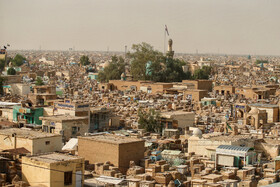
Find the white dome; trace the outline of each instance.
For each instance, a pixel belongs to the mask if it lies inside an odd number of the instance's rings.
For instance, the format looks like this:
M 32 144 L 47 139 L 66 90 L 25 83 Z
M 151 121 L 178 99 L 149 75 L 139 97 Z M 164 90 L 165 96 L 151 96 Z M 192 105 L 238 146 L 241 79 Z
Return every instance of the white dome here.
M 202 136 L 202 131 L 198 128 L 197 128 L 193 130 L 193 136 L 200 137 Z

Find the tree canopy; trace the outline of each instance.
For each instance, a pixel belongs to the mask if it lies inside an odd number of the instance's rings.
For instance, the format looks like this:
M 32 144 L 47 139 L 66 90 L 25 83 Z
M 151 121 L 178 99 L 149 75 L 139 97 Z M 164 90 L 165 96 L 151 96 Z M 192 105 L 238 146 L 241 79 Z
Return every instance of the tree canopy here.
M 150 109 L 147 111 L 146 111 L 142 108 L 141 107 L 138 111 L 138 115 L 139 119 L 138 121 L 139 125 L 139 128 L 143 128 L 144 129 L 148 132 L 154 132 L 161 133 L 163 127 L 161 123 L 160 122 L 160 114 L 159 112 L 154 110 L 155 109 Z
M 193 77 L 193 79 L 209 79 L 209 77 L 211 73 L 212 69 L 212 67 L 208 66 L 203 66 L 202 69 L 199 69 L 195 70 Z
M 182 66 L 186 64 L 184 61 L 177 59 L 170 58 L 163 55 L 164 54 L 154 49 L 151 45 L 144 42 L 140 44 L 134 44 L 132 47 L 133 52 L 128 54 L 128 56 L 131 60 L 131 73 L 134 80 L 149 80 L 159 82 L 171 82 L 182 81 L 183 79 L 187 79 L 191 78 L 189 72 L 184 72 Z
M 255 64 L 258 64 L 256 65 L 263 63 L 264 64 L 269 63 L 268 60 L 256 60 Z
M 14 67 L 15 65 L 17 67 L 22 65 L 26 60 L 26 58 L 19 54 L 18 54 L 11 60 Z
M 3 95 L 4 93 L 3 87 L 5 79 L 4 78 L 0 76 L 0 95 Z
M 44 85 L 44 83 L 41 77 L 37 77 L 35 84 L 35 85 L 40 86 L 40 85 Z
M 6 61 L 4 59 L 0 59 L 0 70 L 2 71 L 4 68 L 6 64 Z
M 84 55 L 80 58 L 80 63 L 84 66 L 89 65 L 90 64 L 89 57 Z
M 146 72 L 146 64 L 149 62 L 156 64 L 158 66 L 155 66 L 151 65 L 154 67 L 160 68 L 159 64 L 163 59 L 163 55 L 161 52 L 154 50 L 152 46 L 149 44 L 144 42 L 140 44 L 133 44 L 132 47 L 133 53 L 128 53 L 128 57 L 132 59 L 131 64 L 131 73 L 134 79 L 137 80 L 147 80 L 148 78 L 148 72 Z
M 12 67 L 8 69 L 7 72 L 8 75 L 16 75 L 16 70 Z
M 123 58 L 124 57 L 114 55 L 114 56 L 111 57 L 111 61 L 108 66 L 104 68 L 104 70 L 99 71 L 98 76 L 98 80 L 101 82 L 108 82 L 110 80 L 117 80 L 121 78 L 121 75 L 124 71 L 125 73 L 125 62 Z

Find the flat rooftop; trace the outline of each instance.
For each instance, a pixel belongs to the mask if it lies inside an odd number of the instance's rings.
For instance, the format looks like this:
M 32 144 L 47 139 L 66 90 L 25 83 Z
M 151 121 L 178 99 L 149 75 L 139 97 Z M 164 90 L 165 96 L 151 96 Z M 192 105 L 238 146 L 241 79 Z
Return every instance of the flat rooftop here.
M 88 116 L 72 116 L 68 115 L 70 116 L 64 115 L 54 115 L 56 116 L 41 117 L 40 116 L 40 120 L 45 120 L 60 121 L 73 121 L 80 120 L 89 119 Z
M 233 142 L 235 141 L 247 139 L 250 140 L 252 136 L 250 135 L 239 135 L 241 134 L 233 136 L 220 135 L 209 137 L 208 138 L 213 141 L 233 141 Z M 203 136 L 203 137 L 207 138 L 204 136 Z
M 79 137 L 77 138 L 92 140 L 92 141 L 96 141 L 108 143 L 117 144 L 121 144 L 137 142 L 144 142 L 144 140 L 123 136 L 114 135 L 110 134 L 100 134 L 96 135 L 90 136 Z
M 194 114 L 194 112 L 187 112 L 182 110 L 178 110 L 178 111 L 163 112 L 159 113 L 164 117 L 171 117 L 175 115 L 183 115 Z
M 258 107 L 272 108 L 278 108 L 279 106 L 278 105 L 268 104 L 256 103 L 252 103 L 254 104 L 249 104 L 249 106 Z
M 43 154 L 31 156 L 27 156 L 30 160 L 34 160 L 36 161 L 48 163 L 52 163 L 68 161 L 80 159 L 82 159 L 82 157 L 75 156 L 59 153 L 46 153 L 48 154 Z
M 21 103 L 5 102 L 0 101 L 0 106 L 10 106 L 21 105 Z
M 15 132 L 17 137 L 18 137 L 30 139 L 42 138 L 46 137 L 50 137 L 61 136 L 61 135 L 48 133 L 44 132 L 41 132 L 27 129 L 13 128 L 10 128 L 6 129 L 1 129 L 0 131 L 0 135 L 3 135 L 12 136 Z

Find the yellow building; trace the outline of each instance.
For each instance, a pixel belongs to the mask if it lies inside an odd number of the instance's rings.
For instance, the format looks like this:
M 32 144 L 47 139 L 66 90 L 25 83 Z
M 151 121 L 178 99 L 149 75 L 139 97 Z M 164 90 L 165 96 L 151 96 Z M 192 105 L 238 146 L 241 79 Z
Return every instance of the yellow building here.
M 57 134 L 61 134 L 63 137 L 63 141 L 67 141 L 71 138 L 75 138 L 79 136 L 83 135 L 88 132 L 89 128 L 89 117 L 85 116 L 80 116 L 60 115 L 56 115 L 54 116 L 44 117 L 40 117 L 40 120 L 42 120 L 42 130 L 45 132 Z
M 23 147 L 27 150 L 33 155 L 35 154 L 48 152 L 61 151 L 62 147 L 62 136 L 57 134 L 53 134 L 35 131 L 30 130 L 26 129 L 12 128 L 8 128 L 10 129 L 1 129 L 0 132 L 0 149 L 4 150 L 9 149 L 19 148 Z
M 193 126 L 195 117 L 195 113 L 194 112 L 176 111 L 172 111 L 168 112 L 161 112 L 161 123 L 165 125 L 163 126 L 168 129 L 177 128 L 175 129 L 179 128 L 183 129 L 184 128 Z
M 245 135 L 225 136 L 221 135 L 221 133 L 217 133 L 207 134 L 202 135 L 202 131 L 198 128 L 194 128 L 193 131 L 193 135 L 188 138 L 188 153 L 194 152 L 195 154 L 209 157 L 213 158 L 214 157 L 216 148 L 221 145 L 230 145 L 239 146 L 254 147 L 254 143 L 255 139 L 251 139 L 251 135 Z
M 84 158 L 81 157 L 58 153 L 46 153 L 48 154 L 43 154 L 32 156 L 27 156 L 22 158 L 22 179 L 30 185 L 33 186 L 40 186 L 42 185 L 48 187 L 65 187 L 63 186 L 72 187 L 82 187 L 84 182 Z
M 136 164 L 140 164 L 140 160 L 144 158 L 144 153 L 145 149 L 144 144 L 144 140 L 139 139 L 108 134 L 100 134 L 98 135 L 90 136 L 78 137 L 78 155 L 83 157 L 91 163 L 104 162 L 109 161 L 115 166 L 121 171 L 124 175 L 129 168 L 130 161 L 134 161 Z

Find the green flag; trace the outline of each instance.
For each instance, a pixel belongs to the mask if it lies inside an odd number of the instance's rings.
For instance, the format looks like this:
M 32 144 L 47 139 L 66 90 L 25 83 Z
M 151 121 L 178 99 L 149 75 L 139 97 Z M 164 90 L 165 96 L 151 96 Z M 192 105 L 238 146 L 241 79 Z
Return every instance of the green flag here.
M 232 130 L 231 126 L 227 123 L 225 124 L 227 124 L 227 129 L 228 127 L 231 131 Z

